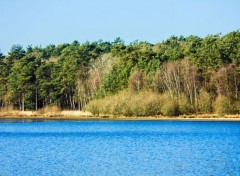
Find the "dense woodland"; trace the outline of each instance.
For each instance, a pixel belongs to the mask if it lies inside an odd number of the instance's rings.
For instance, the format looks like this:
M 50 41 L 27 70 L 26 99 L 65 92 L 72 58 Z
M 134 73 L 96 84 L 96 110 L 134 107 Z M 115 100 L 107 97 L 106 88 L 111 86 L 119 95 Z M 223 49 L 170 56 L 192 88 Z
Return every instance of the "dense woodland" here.
M 38 110 L 47 106 L 55 105 L 63 109 L 79 110 L 86 109 L 96 114 L 108 114 L 132 116 L 163 115 L 196 114 L 210 113 L 229 114 L 240 114 L 240 30 L 223 35 L 212 35 L 202 38 L 196 36 L 178 37 L 173 36 L 160 43 L 154 44 L 136 41 L 126 45 L 122 39 L 118 38 L 111 42 L 100 41 L 80 43 L 76 41 L 70 44 L 50 45 L 44 48 L 28 46 L 25 50 L 21 45 L 14 45 L 6 56 L 0 53 L 0 109 L 11 107 L 21 110 Z

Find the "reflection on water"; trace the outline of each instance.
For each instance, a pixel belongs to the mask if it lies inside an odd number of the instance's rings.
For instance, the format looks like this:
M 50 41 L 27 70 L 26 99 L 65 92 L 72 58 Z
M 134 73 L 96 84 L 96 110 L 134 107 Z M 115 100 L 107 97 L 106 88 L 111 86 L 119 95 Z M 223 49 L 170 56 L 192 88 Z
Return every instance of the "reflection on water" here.
M 240 122 L 182 122 L 160 121 L 83 121 L 81 122 L 66 122 L 12 123 L 0 123 L 0 176 L 16 175 L 18 176 L 31 175 L 137 175 L 240 175 Z

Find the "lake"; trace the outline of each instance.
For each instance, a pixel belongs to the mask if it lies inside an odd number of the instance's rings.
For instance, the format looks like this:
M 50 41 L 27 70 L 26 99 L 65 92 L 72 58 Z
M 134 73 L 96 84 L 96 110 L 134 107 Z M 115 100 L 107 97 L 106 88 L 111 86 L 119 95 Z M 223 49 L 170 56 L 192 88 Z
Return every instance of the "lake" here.
M 240 175 L 240 122 L 218 122 L 174 121 L 78 121 L 73 122 L 48 122 L 0 123 L 0 176 L 53 175 L 68 175 L 72 176 L 79 175 L 147 175 L 215 175 L 219 176 L 232 175 Z

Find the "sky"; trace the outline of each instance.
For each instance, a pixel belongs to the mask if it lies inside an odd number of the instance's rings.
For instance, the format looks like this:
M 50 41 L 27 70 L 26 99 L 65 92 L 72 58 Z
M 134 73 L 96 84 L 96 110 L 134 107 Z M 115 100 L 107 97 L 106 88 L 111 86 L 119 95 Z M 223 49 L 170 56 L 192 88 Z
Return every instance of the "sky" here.
M 127 44 L 136 40 L 143 41 L 147 41 L 154 44 L 163 41 L 173 35 L 177 36 L 181 35 L 185 36 L 194 35 L 204 37 L 210 34 L 215 34 L 222 33 L 223 35 L 235 30 L 240 29 L 240 0 L 0 0 L 0 49 L 2 53 L 6 55 L 10 50 L 13 44 L 19 44 L 26 48 L 28 45 L 45 47 L 50 44 L 55 44 L 72 43 L 75 39 L 81 43 L 88 41 L 97 41 L 101 39 L 105 41 L 111 41 L 120 36 Z

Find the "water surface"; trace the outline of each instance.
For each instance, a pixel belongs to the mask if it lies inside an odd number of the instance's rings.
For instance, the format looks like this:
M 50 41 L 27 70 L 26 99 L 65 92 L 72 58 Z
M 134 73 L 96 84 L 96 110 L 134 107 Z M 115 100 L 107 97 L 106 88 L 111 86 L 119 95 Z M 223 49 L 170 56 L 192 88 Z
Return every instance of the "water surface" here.
M 189 122 L 167 121 L 83 121 L 79 122 L 49 122 L 27 123 L 0 123 L 0 176 L 49 175 L 124 175 L 221 175 L 240 175 L 240 122 Z

